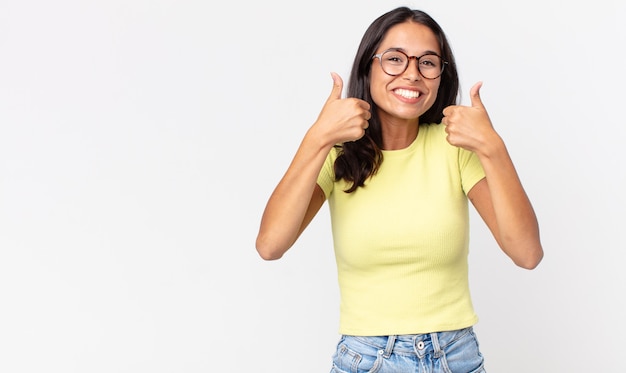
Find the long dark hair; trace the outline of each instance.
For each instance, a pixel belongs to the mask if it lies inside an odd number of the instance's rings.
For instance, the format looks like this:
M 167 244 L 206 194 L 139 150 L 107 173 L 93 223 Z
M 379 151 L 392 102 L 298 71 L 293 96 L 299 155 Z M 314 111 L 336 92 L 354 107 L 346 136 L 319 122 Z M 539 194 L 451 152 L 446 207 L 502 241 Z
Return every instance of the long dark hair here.
M 353 184 L 345 192 L 350 193 L 364 185 L 365 180 L 376 173 L 383 160 L 382 149 L 382 131 L 376 105 L 371 98 L 370 89 L 370 73 L 372 58 L 388 30 L 398 24 L 409 21 L 418 23 L 430 28 L 438 40 L 442 58 L 449 63 L 443 71 L 436 101 L 419 119 L 421 123 L 440 123 L 443 117 L 443 108 L 455 104 L 458 96 L 459 84 L 458 74 L 453 54 L 444 32 L 436 21 L 425 12 L 404 7 L 399 7 L 377 18 L 367 29 L 362 39 L 356 54 L 349 79 L 347 96 L 363 99 L 371 105 L 371 112 L 372 116 L 364 136 L 357 141 L 340 144 L 340 150 L 334 166 L 336 180 L 343 179 Z

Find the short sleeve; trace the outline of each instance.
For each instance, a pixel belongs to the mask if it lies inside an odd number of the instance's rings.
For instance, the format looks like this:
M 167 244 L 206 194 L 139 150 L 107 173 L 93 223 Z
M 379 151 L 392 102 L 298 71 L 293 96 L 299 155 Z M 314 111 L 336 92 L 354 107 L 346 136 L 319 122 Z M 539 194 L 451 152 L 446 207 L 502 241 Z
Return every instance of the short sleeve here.
M 461 180 L 463 191 L 467 195 L 472 188 L 481 180 L 486 176 L 477 155 L 473 152 L 460 148 L 459 149 L 458 161 L 459 163 L 459 169 L 461 176 Z
M 326 199 L 328 199 L 334 188 L 335 181 L 334 170 L 334 163 L 337 157 L 338 152 L 338 148 L 333 148 L 329 153 L 321 169 L 317 179 L 317 183 L 323 191 L 325 195 Z

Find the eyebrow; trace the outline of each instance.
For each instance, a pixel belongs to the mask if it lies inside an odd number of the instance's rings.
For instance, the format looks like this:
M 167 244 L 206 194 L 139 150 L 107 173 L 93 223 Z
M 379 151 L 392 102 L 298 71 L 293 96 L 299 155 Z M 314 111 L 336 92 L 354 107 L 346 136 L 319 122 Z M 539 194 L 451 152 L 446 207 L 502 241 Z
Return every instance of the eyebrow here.
M 426 55 L 433 55 L 433 54 L 438 56 L 441 55 L 437 52 L 432 50 L 426 50 L 419 56 Z M 401 51 L 402 52 L 408 55 L 409 54 L 404 48 L 396 47 L 392 47 L 385 50 L 387 50 Z

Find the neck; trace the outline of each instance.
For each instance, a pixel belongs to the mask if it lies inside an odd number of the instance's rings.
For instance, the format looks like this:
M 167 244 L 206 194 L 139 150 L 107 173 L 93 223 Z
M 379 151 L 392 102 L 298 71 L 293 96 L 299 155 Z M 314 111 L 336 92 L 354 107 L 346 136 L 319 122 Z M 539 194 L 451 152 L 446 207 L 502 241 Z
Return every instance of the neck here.
M 398 150 L 406 148 L 414 142 L 417 137 L 419 129 L 419 126 L 417 122 L 412 123 L 394 124 L 383 124 L 382 129 L 382 136 L 383 150 Z

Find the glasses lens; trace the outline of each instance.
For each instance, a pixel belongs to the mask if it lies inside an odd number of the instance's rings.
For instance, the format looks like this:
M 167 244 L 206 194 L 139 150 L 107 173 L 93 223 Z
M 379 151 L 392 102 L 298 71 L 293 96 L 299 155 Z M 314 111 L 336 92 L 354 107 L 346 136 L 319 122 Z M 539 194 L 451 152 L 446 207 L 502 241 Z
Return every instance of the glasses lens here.
M 381 57 L 381 61 L 382 67 L 385 72 L 390 75 L 397 75 L 402 74 L 405 70 L 407 66 L 408 62 L 408 56 L 400 51 L 391 50 L 385 52 Z
M 418 68 L 420 72 L 425 78 L 430 79 L 434 79 L 440 76 L 443 70 L 444 65 L 441 58 L 436 55 L 422 55 L 418 60 Z

